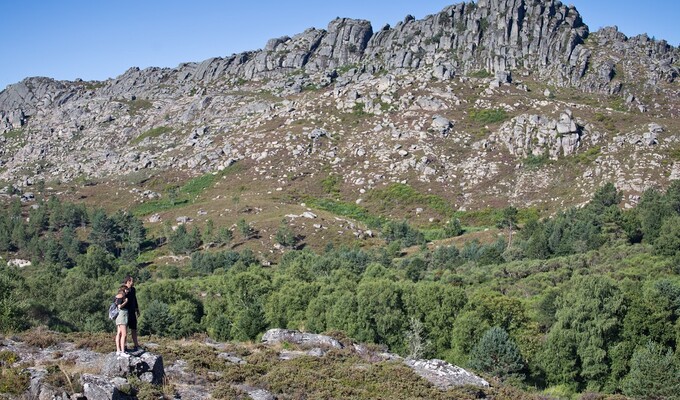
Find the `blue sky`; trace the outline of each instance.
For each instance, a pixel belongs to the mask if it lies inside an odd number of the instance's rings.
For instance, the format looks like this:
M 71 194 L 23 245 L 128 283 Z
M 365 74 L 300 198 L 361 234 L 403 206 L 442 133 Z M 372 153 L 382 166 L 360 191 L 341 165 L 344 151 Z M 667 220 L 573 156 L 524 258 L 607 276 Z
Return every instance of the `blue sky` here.
M 47 76 L 58 79 L 102 80 L 122 74 L 129 67 L 174 67 L 182 62 L 203 60 L 207 58 L 262 48 L 269 38 L 296 34 L 309 27 L 326 28 L 329 21 L 338 16 L 366 19 L 372 22 L 375 31 L 387 23 L 394 25 L 409 13 L 420 19 L 460 0 L 343 0 L 325 3 L 309 0 L 275 0 L 250 1 L 198 0 L 191 3 L 173 0 L 118 0 L 114 1 L 82 0 L 39 1 L 35 0 L 0 0 L 3 17 L 0 26 L 1 49 L 0 66 L 0 90 L 28 76 Z M 628 36 L 644 33 L 667 40 L 674 46 L 680 45 L 680 30 L 675 27 L 680 17 L 680 0 L 572 0 L 563 2 L 575 5 L 592 31 L 604 26 L 615 25 Z

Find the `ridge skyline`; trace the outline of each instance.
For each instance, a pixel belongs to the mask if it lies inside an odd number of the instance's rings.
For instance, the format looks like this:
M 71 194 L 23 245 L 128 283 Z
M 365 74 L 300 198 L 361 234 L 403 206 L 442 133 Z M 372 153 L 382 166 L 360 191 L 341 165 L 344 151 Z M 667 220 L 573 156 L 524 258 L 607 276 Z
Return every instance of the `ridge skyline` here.
M 132 40 L 138 32 L 133 19 L 127 19 L 133 25 L 123 24 L 130 30 L 121 36 L 131 39 L 115 45 L 121 47 L 119 52 L 108 51 L 112 46 L 106 37 L 99 50 L 91 49 L 89 53 L 80 54 L 84 45 L 72 45 L 70 51 L 60 48 L 71 41 L 62 39 L 64 35 L 83 34 L 77 30 L 72 32 L 68 30 L 60 35 L 52 35 L 59 44 L 49 49 L 37 47 L 35 43 L 40 34 L 24 35 L 8 42 L 7 54 L 17 54 L 20 48 L 36 48 L 32 55 L 0 66 L 0 91 L 10 85 L 29 77 L 42 76 L 60 80 L 104 80 L 119 76 L 132 67 L 146 68 L 151 67 L 174 68 L 185 62 L 198 62 L 215 57 L 224 57 L 230 54 L 263 49 L 267 40 L 286 35 L 294 35 L 308 28 L 326 29 L 328 23 L 335 17 L 369 20 L 375 32 L 387 23 L 393 26 L 407 15 L 414 15 L 418 20 L 437 12 L 450 5 L 462 2 L 461 1 L 434 1 L 426 6 L 409 4 L 405 1 L 396 2 L 387 12 L 380 13 L 381 2 L 372 3 L 368 8 L 354 1 L 344 2 L 341 7 L 321 11 L 314 15 L 304 13 L 292 18 L 281 18 L 284 24 L 271 26 L 267 23 L 271 16 L 260 16 L 266 28 L 247 29 L 248 35 L 239 35 L 237 39 L 221 42 L 207 33 L 228 38 L 233 27 L 228 26 L 197 30 L 193 35 L 184 30 L 184 37 L 174 50 L 169 50 L 175 37 L 167 32 L 156 37 L 146 35 L 146 40 Z M 666 0 L 653 1 L 656 7 L 649 6 L 637 13 L 639 19 L 633 23 L 622 17 L 619 23 L 615 18 L 633 12 L 630 7 L 631 1 L 616 2 L 617 7 L 612 8 L 607 5 L 615 1 L 606 1 L 593 5 L 581 0 L 561 3 L 574 5 L 592 32 L 606 26 L 616 25 L 622 33 L 629 37 L 645 33 L 630 31 L 646 24 L 651 27 L 649 20 L 649 12 L 661 7 L 668 9 L 654 24 L 654 29 L 663 30 L 673 15 L 680 15 L 680 5 Z M 91 41 L 92 45 L 113 27 L 104 22 L 99 32 L 92 32 L 84 43 Z M 17 31 L 11 23 L 0 27 L 0 34 L 11 40 Z M 289 4 L 289 13 L 294 14 L 305 5 L 305 1 Z M 175 18 L 173 9 L 178 3 L 172 2 L 162 11 L 170 18 Z M 64 56 L 49 63 L 44 63 L 45 58 L 50 59 L 50 52 L 61 52 Z M 675 47 L 680 39 L 656 35 L 657 39 L 666 40 Z M 76 16 L 81 18 L 96 10 L 84 7 Z M 605 17 L 600 14 L 609 7 L 613 12 L 611 16 Z M 235 13 L 245 13 L 244 20 L 252 10 L 238 9 Z M 150 23 L 149 30 L 164 30 Z M 149 10 L 139 10 L 140 17 L 144 17 Z M 52 26 L 50 22 L 43 25 L 46 32 Z M 200 41 L 205 43 L 199 44 L 193 39 L 201 35 Z M 654 30 L 646 33 L 651 37 L 655 37 Z M 109 53 L 124 53 L 113 57 Z M 164 36 L 165 40 L 157 41 L 159 36 Z M 113 10 L 114 15 L 120 10 Z M 205 25 L 210 25 L 210 18 Z

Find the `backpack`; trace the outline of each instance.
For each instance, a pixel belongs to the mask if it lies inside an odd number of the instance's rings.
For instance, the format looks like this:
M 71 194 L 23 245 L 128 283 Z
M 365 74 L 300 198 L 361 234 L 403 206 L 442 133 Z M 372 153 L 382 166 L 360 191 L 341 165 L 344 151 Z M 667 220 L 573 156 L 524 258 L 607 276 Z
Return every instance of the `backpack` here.
M 114 320 L 118 316 L 119 312 L 118 306 L 115 304 L 115 300 L 110 306 L 108 310 L 108 315 L 109 319 Z

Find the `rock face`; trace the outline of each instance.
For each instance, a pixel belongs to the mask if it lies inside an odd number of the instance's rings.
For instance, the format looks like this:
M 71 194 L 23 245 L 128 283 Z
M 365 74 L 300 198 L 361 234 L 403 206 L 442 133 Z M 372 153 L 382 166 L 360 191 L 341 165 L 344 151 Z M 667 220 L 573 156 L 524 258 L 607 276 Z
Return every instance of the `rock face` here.
M 81 384 L 83 385 L 84 395 L 87 400 L 134 400 L 136 397 L 127 394 L 119 389 L 125 384 L 125 380 L 117 381 L 110 380 L 100 376 L 88 374 L 83 374 L 81 377 Z
M 586 133 L 574 120 L 571 111 L 567 110 L 560 114 L 559 119 L 555 120 L 548 117 L 537 115 L 521 115 L 502 125 L 497 133 L 490 136 L 489 141 L 500 141 L 512 155 L 522 158 L 529 156 L 537 156 L 548 155 L 553 159 L 574 154 L 582 143 L 582 138 Z
M 0 179 L 23 189 L 40 180 L 69 182 L 81 177 L 105 178 L 147 171 L 181 170 L 196 174 L 220 171 L 242 160 L 290 176 L 327 164 L 347 178 L 343 183 L 365 192 L 386 182 L 414 181 L 438 184 L 457 208 L 469 207 L 467 190 L 483 187 L 487 196 L 521 199 L 514 182 L 523 180 L 516 170 L 498 161 L 507 153 L 516 158 L 546 154 L 553 159 L 572 156 L 593 145 L 597 137 L 611 141 L 615 129 L 597 133 L 582 116 L 598 115 L 615 120 L 614 110 L 671 119 L 680 115 L 677 103 L 678 49 L 643 35 L 629 38 L 610 27 L 591 33 L 577 10 L 556 0 L 480 0 L 473 3 L 454 4 L 420 20 L 408 16 L 400 23 L 374 30 L 369 21 L 341 18 L 331 21 L 325 30 L 312 28 L 298 34 L 269 40 L 263 49 L 181 65 L 176 68 L 131 68 L 118 77 L 101 82 L 70 82 L 31 77 L 0 91 Z M 591 172 L 597 179 L 639 177 L 652 185 L 674 174 L 674 166 L 653 175 L 641 170 L 639 159 L 602 164 Z M 551 100 L 562 89 L 602 96 L 615 95 L 620 104 L 591 112 L 564 101 Z M 514 118 L 501 126 L 481 126 L 468 118 L 471 109 L 491 110 L 503 108 Z M 678 136 L 675 131 L 643 134 L 640 141 L 647 150 L 663 153 L 676 142 L 664 142 L 663 134 Z M 530 84 L 523 79 L 534 81 L 542 101 L 530 100 Z M 630 171 L 607 169 L 633 164 Z M 498 182 L 498 176 L 512 176 L 507 182 Z M 603 155 L 611 148 L 601 143 Z
M 101 373 L 105 376 L 113 378 L 116 377 L 126 378 L 129 376 L 135 376 L 146 382 L 156 384 L 162 383 L 164 372 L 163 361 L 162 356 L 147 352 L 144 352 L 138 356 L 129 354 L 125 356 L 116 355 L 115 353 L 111 353 L 105 358 Z

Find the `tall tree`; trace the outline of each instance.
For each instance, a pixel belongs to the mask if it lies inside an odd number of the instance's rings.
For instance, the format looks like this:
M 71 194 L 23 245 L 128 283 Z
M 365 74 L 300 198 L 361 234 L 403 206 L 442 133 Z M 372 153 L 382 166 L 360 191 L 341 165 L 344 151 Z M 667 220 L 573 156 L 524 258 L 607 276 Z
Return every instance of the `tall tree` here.
M 502 327 L 493 327 L 487 330 L 471 351 L 469 366 L 474 369 L 490 374 L 502 380 L 513 379 L 524 380 L 525 376 L 523 371 L 526 367 L 519 349 L 514 341 Z
M 610 377 L 612 349 L 620 340 L 622 322 L 626 307 L 623 295 L 614 281 L 608 277 L 590 276 L 578 276 L 569 281 L 571 288 L 556 300 L 557 310 L 555 323 L 548 334 L 543 362 L 550 383 L 572 385 L 579 389 L 603 390 Z

